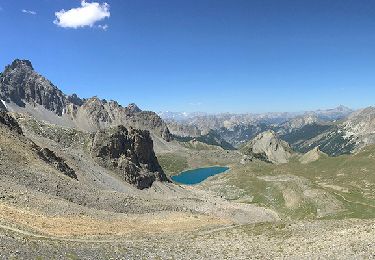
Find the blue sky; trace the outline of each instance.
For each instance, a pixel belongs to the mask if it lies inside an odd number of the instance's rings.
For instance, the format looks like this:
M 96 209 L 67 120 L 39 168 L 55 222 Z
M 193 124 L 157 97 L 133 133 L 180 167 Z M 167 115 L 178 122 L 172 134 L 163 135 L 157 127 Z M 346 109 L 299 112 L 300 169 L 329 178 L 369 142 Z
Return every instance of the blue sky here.
M 96 2 L 103 12 L 88 18 L 64 16 L 57 20 L 56 12 L 83 7 L 80 0 L 0 0 L 0 23 L 1 27 L 0 52 L 0 66 L 4 66 L 16 58 L 31 59 L 35 69 L 68 94 L 75 93 L 83 97 L 99 96 L 103 98 L 117 100 L 124 105 L 134 101 L 143 109 L 158 111 L 254 112 L 277 111 L 297 111 L 333 107 L 341 104 L 356 108 L 373 105 L 375 100 L 375 1 L 370 0 L 221 0 L 119 0 L 93 1 L 87 1 L 86 5 Z

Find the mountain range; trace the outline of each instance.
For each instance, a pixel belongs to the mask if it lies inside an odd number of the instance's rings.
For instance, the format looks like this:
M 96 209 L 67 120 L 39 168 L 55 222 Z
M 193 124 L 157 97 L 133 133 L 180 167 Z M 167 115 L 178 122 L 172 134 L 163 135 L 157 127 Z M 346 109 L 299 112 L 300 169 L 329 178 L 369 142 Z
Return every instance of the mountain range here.
M 207 136 L 213 135 L 220 138 L 234 147 L 239 148 L 262 132 L 270 130 L 274 131 L 279 135 L 281 139 L 288 142 L 295 151 L 304 153 L 314 148 L 318 147 L 325 153 L 332 156 L 356 152 L 364 147 L 375 143 L 374 136 L 375 132 L 374 119 L 374 108 L 371 107 L 355 111 L 344 106 L 340 106 L 332 109 L 320 110 L 297 113 L 291 113 L 287 112 L 283 113 L 245 114 L 231 114 L 227 113 L 223 114 L 186 114 L 184 118 L 176 116 L 179 113 L 158 113 L 166 122 L 172 134 L 176 136 L 190 137 Z
M 50 81 L 35 71 L 30 61 L 17 59 L 10 64 L 5 69 L 0 75 L 0 98 L 2 101 L 2 108 L 10 112 L 28 113 L 37 119 L 46 121 L 53 124 L 82 130 L 92 132 L 113 126 L 122 125 L 139 129 L 145 129 L 149 130 L 154 134 L 168 141 L 170 140 L 170 134 L 167 126 L 155 112 L 143 111 L 133 104 L 123 107 L 115 101 L 108 101 L 97 97 L 87 98 L 80 98 L 76 94 L 66 95 Z
M 239 148 L 262 132 L 270 130 L 274 131 L 295 150 L 303 153 L 317 147 L 329 155 L 337 155 L 354 152 L 370 144 L 375 143 L 374 107 L 355 111 L 344 106 L 340 106 L 332 109 L 300 112 L 266 113 L 256 114 L 252 113 L 238 114 L 227 113 L 211 114 L 200 112 L 191 113 L 165 112 L 157 113 L 149 111 L 143 111 L 136 105 L 132 103 L 125 107 L 112 100 L 108 101 L 97 97 L 85 98 L 80 98 L 76 94 L 68 95 L 64 93 L 50 81 L 35 71 L 30 61 L 17 59 L 7 66 L 0 76 L 0 109 L 12 112 L 29 114 L 36 119 L 60 126 L 90 132 L 95 132 L 99 130 L 121 125 L 132 128 L 150 131 L 152 138 L 164 144 L 172 139 L 191 141 L 193 137 L 210 145 L 217 145 L 227 149 Z

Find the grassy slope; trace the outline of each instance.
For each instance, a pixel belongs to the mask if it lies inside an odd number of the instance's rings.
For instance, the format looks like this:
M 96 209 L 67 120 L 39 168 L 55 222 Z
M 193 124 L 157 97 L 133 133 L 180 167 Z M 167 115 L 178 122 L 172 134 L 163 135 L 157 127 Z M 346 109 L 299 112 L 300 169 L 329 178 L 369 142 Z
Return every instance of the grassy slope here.
M 250 203 L 255 203 L 275 209 L 285 218 L 301 219 L 326 218 L 371 218 L 375 217 L 375 147 L 373 146 L 355 155 L 345 155 L 337 157 L 322 158 L 315 162 L 306 165 L 300 164 L 296 158 L 287 164 L 277 166 L 261 162 L 255 162 L 244 165 L 232 165 L 231 172 L 213 178 L 202 184 L 202 188 L 209 189 L 230 199 Z
M 174 175 L 188 168 L 188 164 L 187 159 L 182 156 L 172 153 L 167 153 L 163 154 L 159 154 L 157 157 L 160 164 L 167 175 Z

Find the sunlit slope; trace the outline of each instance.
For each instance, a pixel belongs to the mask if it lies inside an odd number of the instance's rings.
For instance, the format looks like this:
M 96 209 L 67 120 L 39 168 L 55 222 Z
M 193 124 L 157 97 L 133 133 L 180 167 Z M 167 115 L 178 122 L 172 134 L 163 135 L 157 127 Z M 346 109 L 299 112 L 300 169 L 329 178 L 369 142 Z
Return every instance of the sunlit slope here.
M 277 165 L 261 162 L 251 162 L 245 165 L 232 165 L 230 172 L 213 178 L 202 184 L 205 189 L 209 189 L 229 199 L 249 203 L 254 203 L 275 209 L 285 218 L 309 219 L 320 218 L 375 218 L 375 146 L 371 146 L 354 155 L 345 155 L 337 157 L 322 157 L 316 161 L 306 164 L 301 164 L 296 158 L 287 164 Z

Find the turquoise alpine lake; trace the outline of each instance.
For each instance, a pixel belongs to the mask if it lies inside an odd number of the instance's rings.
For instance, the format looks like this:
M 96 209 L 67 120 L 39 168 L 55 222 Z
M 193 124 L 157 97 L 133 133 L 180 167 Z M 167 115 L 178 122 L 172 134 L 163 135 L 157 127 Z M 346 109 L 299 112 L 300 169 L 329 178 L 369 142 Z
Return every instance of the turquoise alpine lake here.
M 178 183 L 188 185 L 192 185 L 197 184 L 203 181 L 209 177 L 213 176 L 224 172 L 230 169 L 227 167 L 220 167 L 217 166 L 213 167 L 201 168 L 185 171 L 175 176 L 171 176 L 172 180 Z

